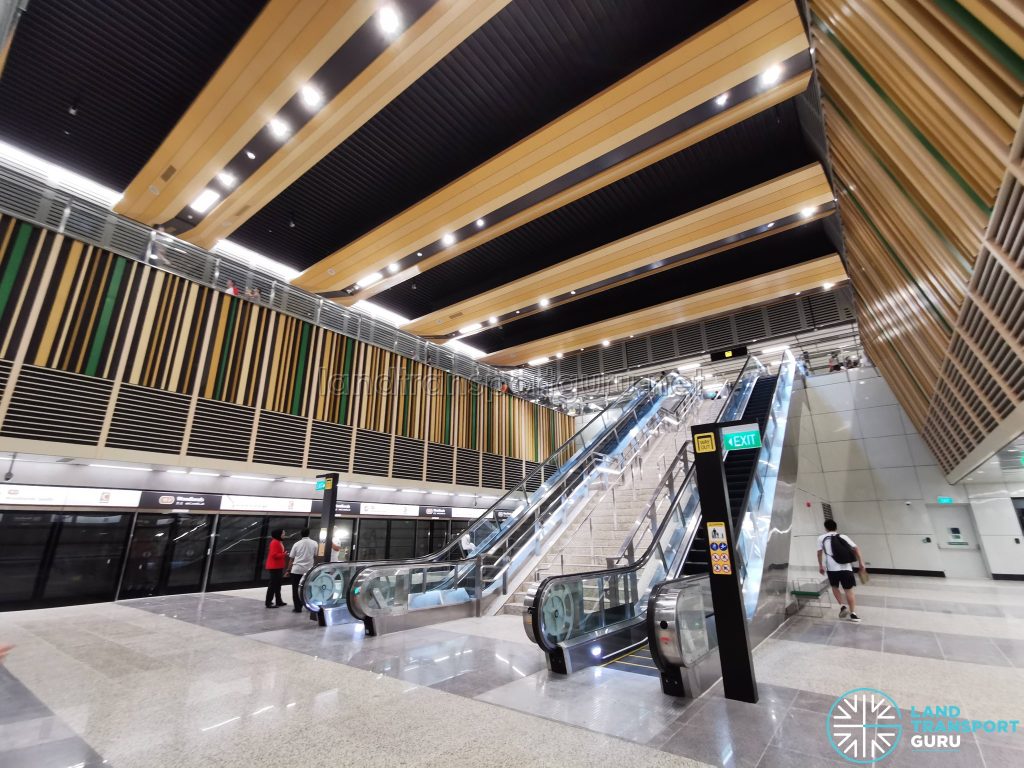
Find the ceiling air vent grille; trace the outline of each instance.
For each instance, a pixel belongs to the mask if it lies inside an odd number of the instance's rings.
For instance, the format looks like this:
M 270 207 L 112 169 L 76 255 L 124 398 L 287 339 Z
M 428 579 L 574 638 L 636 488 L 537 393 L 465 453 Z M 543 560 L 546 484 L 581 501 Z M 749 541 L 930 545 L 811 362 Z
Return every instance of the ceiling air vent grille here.
M 842 320 L 835 294 L 828 292 L 808 296 L 808 303 L 812 319 L 813 325 L 817 327 L 840 322 Z
M 583 377 L 594 375 L 598 375 L 602 372 L 599 354 L 596 349 L 590 349 L 580 353 L 580 375 Z
M 654 361 L 669 360 L 673 359 L 676 355 L 675 344 L 675 334 L 670 330 L 651 335 L 650 340 L 651 355 Z
M 265 410 L 261 411 L 253 459 L 257 462 L 294 467 L 303 467 L 303 449 L 305 445 L 308 420 L 304 417 Z
M 704 323 L 704 329 L 707 347 L 706 348 L 711 350 L 720 349 L 726 349 L 735 346 L 735 336 L 730 316 L 710 320 Z
M 74 204 L 71 208 L 64 230 L 86 240 L 100 240 L 103 235 L 104 226 L 107 220 L 107 213 L 101 209 L 97 210 Z
M 428 482 L 453 483 L 454 459 L 454 450 L 452 446 L 434 443 L 427 443 L 426 479 Z M 477 485 L 475 479 L 472 484 Z
M 507 491 L 515 487 L 524 479 L 523 460 L 510 457 L 504 457 L 505 470 L 504 483 L 504 487 Z
M 785 335 L 801 330 L 801 322 L 799 313 L 795 302 L 790 301 L 774 305 L 767 308 L 769 330 L 771 336 Z
M 353 465 L 353 472 L 360 474 L 379 476 L 388 476 L 390 459 L 390 435 L 362 429 L 356 429 Z
M 424 441 L 400 436 L 394 436 L 394 450 L 391 477 L 418 481 L 423 479 L 424 451 Z
M 676 331 L 678 350 L 680 356 L 687 356 L 700 353 L 706 349 L 704 345 L 701 331 L 701 327 L 699 323 L 695 323 L 680 328 Z
M 736 332 L 741 344 L 745 342 L 750 342 L 756 339 L 761 339 L 767 336 L 767 326 L 765 316 L 763 310 L 759 308 L 751 311 L 738 313 L 735 317 L 735 322 Z
M 9 379 L 12 363 L 8 360 L 0 359 L 0 395 L 1 397 L 6 388 Z
M 480 472 L 480 466 L 481 456 L 479 452 L 467 449 L 456 448 L 456 483 L 460 485 L 475 486 L 481 485 Z
M 107 380 L 25 365 L 17 380 L 9 410 L 3 425 L 3 436 L 89 445 L 97 445 L 113 385 Z
M 626 365 L 630 368 L 641 366 L 649 363 L 651 358 L 649 352 L 646 338 L 630 339 L 625 342 Z
M 488 488 L 499 489 L 503 487 L 503 470 L 502 463 L 503 457 L 485 452 L 482 457 L 482 480 L 481 485 Z
M 38 189 L 20 182 L 18 177 L 0 168 L 0 208 L 16 216 L 28 219 L 35 218 L 41 202 L 41 196 Z
M 242 461 L 247 461 L 255 411 L 255 408 L 199 398 L 197 404 L 187 451 L 187 455 Z
M 352 427 L 328 422 L 313 421 L 307 464 L 309 468 L 327 471 L 348 472 L 351 453 Z
M 176 454 L 180 453 L 183 442 L 190 401 L 189 396 L 146 387 L 123 384 L 118 395 L 106 443 L 108 447 Z
M 543 479 L 540 470 L 541 465 L 537 462 L 525 461 L 525 470 L 527 479 L 526 486 L 527 490 L 532 492 L 539 488 Z

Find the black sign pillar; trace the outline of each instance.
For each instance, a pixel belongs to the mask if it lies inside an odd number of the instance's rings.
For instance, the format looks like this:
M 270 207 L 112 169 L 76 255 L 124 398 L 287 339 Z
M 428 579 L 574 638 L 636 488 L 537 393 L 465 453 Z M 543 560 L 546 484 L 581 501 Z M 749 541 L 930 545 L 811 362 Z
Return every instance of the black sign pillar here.
M 321 530 L 326 530 L 326 537 L 322 554 L 319 562 L 330 562 L 332 553 L 335 513 L 337 498 L 337 488 L 339 480 L 339 473 L 329 473 L 320 475 L 316 478 L 323 481 L 323 494 L 321 502 Z
M 717 633 L 725 698 L 757 703 L 758 695 L 735 551 L 735 539 L 723 461 L 720 428 L 742 423 L 730 422 L 699 425 L 691 427 L 695 459 L 695 472 L 701 507 L 701 525 L 708 538 L 709 576 Z

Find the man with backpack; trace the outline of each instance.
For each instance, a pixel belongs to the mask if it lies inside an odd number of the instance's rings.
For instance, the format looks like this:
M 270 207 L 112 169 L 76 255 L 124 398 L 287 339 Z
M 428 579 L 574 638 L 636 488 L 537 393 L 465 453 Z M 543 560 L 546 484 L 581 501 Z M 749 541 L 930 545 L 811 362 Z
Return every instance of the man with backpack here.
M 854 623 L 862 621 L 856 612 L 856 604 L 854 592 L 855 582 L 853 564 L 858 563 L 862 579 L 866 571 L 864 562 L 857 546 L 848 536 L 837 533 L 837 523 L 831 519 L 826 519 L 824 525 L 826 532 L 819 537 L 817 555 L 820 574 L 827 574 L 833 593 L 840 606 L 839 619 L 847 618 Z M 844 603 L 840 587 L 846 594 L 846 603 Z

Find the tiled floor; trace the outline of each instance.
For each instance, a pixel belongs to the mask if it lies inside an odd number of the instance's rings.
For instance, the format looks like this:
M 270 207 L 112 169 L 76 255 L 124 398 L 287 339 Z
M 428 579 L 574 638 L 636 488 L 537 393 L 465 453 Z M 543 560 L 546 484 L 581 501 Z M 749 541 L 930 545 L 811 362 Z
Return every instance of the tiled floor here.
M 791 620 L 754 652 L 761 699 L 752 705 L 724 699 L 717 686 L 695 702 L 664 697 L 655 678 L 606 667 L 589 669 L 567 678 L 549 673 L 538 650 L 527 640 L 519 616 L 468 619 L 377 638 L 366 638 L 358 624 L 324 628 L 286 609 L 265 610 L 259 594 L 248 592 L 163 597 L 123 603 L 0 615 L 0 639 L 18 644 L 0 675 L 0 768 L 94 766 L 108 761 L 119 768 L 320 762 L 325 748 L 338 761 L 357 754 L 360 765 L 598 765 L 609 764 L 746 766 L 750 768 L 845 765 L 826 738 L 825 718 L 837 695 L 858 686 L 880 688 L 905 707 L 957 703 L 967 718 L 1024 719 L 1024 584 L 878 577 L 860 591 L 862 624 L 801 617 Z M 967 735 L 957 753 L 914 752 L 906 739 L 883 766 L 1024 766 L 1024 732 L 1016 735 Z

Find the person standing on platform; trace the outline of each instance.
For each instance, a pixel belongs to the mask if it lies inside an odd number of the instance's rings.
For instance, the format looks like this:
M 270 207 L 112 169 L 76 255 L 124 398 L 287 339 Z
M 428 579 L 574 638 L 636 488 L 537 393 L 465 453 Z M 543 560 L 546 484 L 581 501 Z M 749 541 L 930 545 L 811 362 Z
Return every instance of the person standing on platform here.
M 270 580 L 267 589 L 265 601 L 266 608 L 274 608 L 288 605 L 282 600 L 281 593 L 282 582 L 287 560 L 285 549 L 282 541 L 283 529 L 277 529 L 271 532 L 271 541 L 265 565 L 266 570 L 268 571 Z
M 301 613 L 303 603 L 299 591 L 300 580 L 312 568 L 318 548 L 317 544 L 310 537 L 310 528 L 302 528 L 301 538 L 292 545 L 289 555 L 289 569 L 291 576 L 291 582 L 293 602 L 293 612 Z

